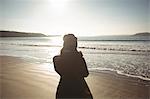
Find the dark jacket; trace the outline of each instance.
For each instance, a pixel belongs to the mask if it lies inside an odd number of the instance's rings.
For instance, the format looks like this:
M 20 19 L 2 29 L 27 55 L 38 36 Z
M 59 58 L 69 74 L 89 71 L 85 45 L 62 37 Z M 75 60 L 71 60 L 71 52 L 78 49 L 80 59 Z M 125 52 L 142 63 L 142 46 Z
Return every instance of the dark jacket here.
M 63 50 L 61 54 L 62 55 L 55 56 L 53 59 L 55 71 L 60 75 L 60 80 L 59 84 L 57 88 L 56 97 L 56 99 L 60 99 L 64 98 L 71 99 L 80 98 L 89 99 L 93 99 L 92 96 L 92 95 L 85 80 L 84 81 L 84 77 L 87 77 L 89 73 L 87 68 L 86 63 L 81 52 L 75 51 L 71 51 Z
M 87 77 L 89 73 L 87 69 L 86 63 L 81 52 L 73 51 L 64 51 L 60 54 L 62 55 L 57 56 L 56 55 L 53 59 L 55 71 L 62 77 L 76 78 Z

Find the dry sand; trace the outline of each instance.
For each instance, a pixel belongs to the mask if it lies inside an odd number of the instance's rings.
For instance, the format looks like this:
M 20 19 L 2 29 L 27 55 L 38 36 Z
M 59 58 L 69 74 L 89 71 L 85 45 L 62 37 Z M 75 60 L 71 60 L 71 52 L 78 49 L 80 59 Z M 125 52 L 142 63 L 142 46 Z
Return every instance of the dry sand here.
M 59 76 L 54 72 L 52 72 L 46 68 L 43 68 L 43 66 L 39 64 L 36 64 L 20 58 L 15 57 L 1 56 L 0 59 L 0 95 L 0 99 L 55 99 L 55 94 L 59 80 Z M 95 99 L 150 99 L 150 82 L 148 81 L 144 81 L 137 78 L 130 77 L 119 75 L 115 73 L 109 72 L 104 72 L 98 73 L 90 72 L 90 74 L 86 79 L 87 82 L 94 98 Z

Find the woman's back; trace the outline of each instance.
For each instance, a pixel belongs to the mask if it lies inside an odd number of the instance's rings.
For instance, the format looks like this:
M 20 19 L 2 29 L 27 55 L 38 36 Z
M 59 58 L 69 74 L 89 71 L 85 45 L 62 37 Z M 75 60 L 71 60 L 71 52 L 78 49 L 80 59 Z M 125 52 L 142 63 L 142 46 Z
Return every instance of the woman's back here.
M 76 52 L 66 51 L 68 52 L 63 52 L 61 55 L 57 56 L 54 57 L 55 70 L 56 70 L 58 74 L 62 77 L 66 77 L 75 78 L 73 77 L 79 78 L 88 76 L 88 72 L 84 58 L 82 57 L 82 53 L 80 52 L 74 51 Z
M 89 99 L 93 99 L 92 96 L 92 95 L 85 80 L 84 81 L 84 77 L 87 77 L 89 73 L 87 68 L 86 63 L 81 52 L 78 52 L 76 48 L 77 48 L 77 39 L 73 34 L 69 34 L 64 36 L 64 44 L 60 55 L 54 57 L 53 60 L 55 70 L 60 76 L 60 81 L 58 87 L 57 86 L 56 98 L 59 99 L 66 98 L 64 99 L 80 98 Z

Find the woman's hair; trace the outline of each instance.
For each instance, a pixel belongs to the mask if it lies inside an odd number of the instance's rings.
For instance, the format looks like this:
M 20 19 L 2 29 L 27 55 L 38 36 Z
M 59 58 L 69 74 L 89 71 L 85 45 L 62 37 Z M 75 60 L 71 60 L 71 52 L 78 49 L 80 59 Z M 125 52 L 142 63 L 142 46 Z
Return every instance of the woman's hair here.
M 63 41 L 64 41 L 63 45 L 63 49 L 70 50 L 76 50 L 77 46 L 77 38 L 72 34 L 66 34 L 65 36 L 64 34 Z

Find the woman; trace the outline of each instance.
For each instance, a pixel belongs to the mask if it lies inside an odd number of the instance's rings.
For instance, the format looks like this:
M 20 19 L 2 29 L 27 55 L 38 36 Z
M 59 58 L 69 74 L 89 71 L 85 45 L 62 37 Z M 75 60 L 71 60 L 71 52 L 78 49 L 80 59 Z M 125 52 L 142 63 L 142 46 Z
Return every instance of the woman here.
M 69 98 L 69 99 L 74 98 L 78 98 L 83 99 L 81 98 L 88 99 L 93 99 L 92 96 L 92 95 L 84 79 L 84 77 L 87 77 L 89 73 L 87 68 L 86 63 L 83 57 L 82 53 L 77 51 L 77 38 L 72 34 L 68 34 L 63 37 L 64 42 L 63 47 L 61 50 L 61 54 L 57 56 L 56 55 L 53 59 L 55 70 L 60 76 L 61 77 L 60 80 L 57 90 L 56 95 L 56 99 Z

